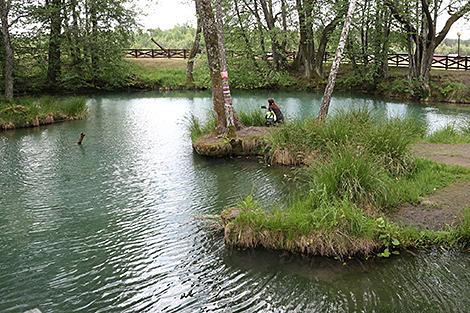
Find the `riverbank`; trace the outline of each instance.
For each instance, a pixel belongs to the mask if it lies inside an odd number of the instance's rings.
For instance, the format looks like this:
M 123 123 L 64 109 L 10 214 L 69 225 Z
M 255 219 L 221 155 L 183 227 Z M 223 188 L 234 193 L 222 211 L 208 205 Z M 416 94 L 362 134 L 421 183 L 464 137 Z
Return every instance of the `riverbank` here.
M 252 196 L 222 212 L 226 245 L 244 248 L 261 247 L 315 255 L 343 257 L 355 255 L 377 255 L 386 257 L 405 248 L 425 248 L 438 245 L 450 248 L 468 246 L 470 237 L 470 197 L 466 189 L 458 188 L 454 191 L 463 193 L 462 200 L 454 210 L 441 210 L 432 203 L 443 203 L 429 200 L 435 192 L 451 186 L 466 186 L 470 180 L 470 169 L 449 165 L 440 164 L 424 159 L 412 149 L 417 142 L 428 140 L 423 126 L 413 120 L 379 119 L 364 110 L 344 112 L 332 117 L 324 124 L 313 121 L 294 122 L 262 132 L 259 128 L 250 128 L 252 132 L 246 131 L 237 138 L 237 147 L 243 147 L 245 143 L 258 142 L 258 148 L 247 150 L 248 155 L 252 151 L 273 163 L 294 166 L 302 165 L 298 174 L 304 183 L 303 191 L 294 197 L 284 209 L 272 208 L 262 208 Z M 205 134 L 195 139 L 193 144 L 197 153 L 199 145 L 223 146 L 229 144 L 224 139 Z M 238 155 L 237 150 L 211 148 L 211 151 L 224 151 L 231 155 Z M 452 199 L 437 197 L 452 207 Z M 425 221 L 441 221 L 432 224 Z
M 210 89 L 210 79 L 205 70 L 204 60 L 198 59 L 194 71 L 194 82 L 191 86 L 186 83 L 186 60 L 174 59 L 127 59 L 131 67 L 132 75 L 128 82 L 130 89 L 157 90 Z M 408 69 L 392 67 L 389 69 L 390 77 L 374 83 L 363 74 L 345 64 L 341 66 L 338 76 L 335 91 L 351 91 L 366 94 L 404 100 L 415 100 L 418 95 L 414 94 L 414 86 L 407 80 Z M 326 79 L 320 79 L 306 80 L 288 71 L 273 72 L 262 65 L 257 69 L 236 63 L 231 68 L 231 88 L 242 90 L 262 89 L 289 90 L 302 90 L 323 91 L 326 85 Z M 465 104 L 470 104 L 470 74 L 465 71 L 431 69 L 431 94 L 427 101 L 434 102 Z
M 179 59 L 126 58 L 122 63 L 118 75 L 113 75 L 99 82 L 78 80 L 72 83 L 65 79 L 53 89 L 44 84 L 44 77 L 24 77 L 17 82 L 15 92 L 19 95 L 42 95 L 49 94 L 60 95 L 92 94 L 108 92 L 158 91 L 187 90 L 207 90 L 211 88 L 209 75 L 205 58 L 200 55 L 196 60 L 193 74 L 194 82 L 187 84 L 186 71 L 187 60 Z M 233 90 L 256 90 L 301 91 L 312 91 L 323 92 L 327 82 L 326 78 L 319 78 L 308 80 L 289 70 L 275 71 L 265 62 L 257 62 L 257 66 L 243 60 L 231 59 L 229 64 L 230 70 L 230 85 Z M 355 69 L 347 64 L 343 64 L 339 71 L 335 90 L 403 100 L 417 100 L 421 95 L 415 94 L 416 86 L 407 79 L 408 69 L 403 67 L 390 67 L 388 78 L 373 80 L 367 73 L 363 73 L 366 69 Z M 470 104 L 470 75 L 465 71 L 432 69 L 431 74 L 431 95 L 425 100 L 428 102 L 464 105 Z M 329 71 L 327 63 L 325 72 Z
M 0 131 L 10 130 L 18 128 L 37 127 L 65 121 L 77 120 L 85 117 L 87 112 L 86 101 L 84 98 L 74 97 L 65 98 L 45 97 L 39 97 L 37 98 L 16 98 L 11 101 L 0 101 Z

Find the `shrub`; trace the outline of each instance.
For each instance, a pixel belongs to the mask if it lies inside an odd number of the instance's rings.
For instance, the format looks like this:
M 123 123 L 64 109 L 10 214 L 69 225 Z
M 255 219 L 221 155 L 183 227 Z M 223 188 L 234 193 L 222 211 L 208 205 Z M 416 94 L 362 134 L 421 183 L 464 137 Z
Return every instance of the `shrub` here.
M 445 97 L 447 101 L 456 102 L 462 102 L 466 100 L 470 95 L 469 92 L 470 92 L 470 88 L 465 84 L 460 82 L 447 82 L 440 90 L 441 94 Z

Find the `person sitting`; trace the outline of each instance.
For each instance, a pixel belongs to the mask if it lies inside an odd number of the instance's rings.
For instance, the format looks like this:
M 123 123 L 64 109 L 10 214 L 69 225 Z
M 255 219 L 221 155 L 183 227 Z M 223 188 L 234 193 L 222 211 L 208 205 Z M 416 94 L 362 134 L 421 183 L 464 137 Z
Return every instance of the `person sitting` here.
M 275 100 L 271 98 L 269 99 L 268 100 L 268 111 L 273 111 L 276 117 L 275 120 L 276 123 L 283 123 L 284 121 L 284 117 L 282 112 L 279 106 L 275 101 Z

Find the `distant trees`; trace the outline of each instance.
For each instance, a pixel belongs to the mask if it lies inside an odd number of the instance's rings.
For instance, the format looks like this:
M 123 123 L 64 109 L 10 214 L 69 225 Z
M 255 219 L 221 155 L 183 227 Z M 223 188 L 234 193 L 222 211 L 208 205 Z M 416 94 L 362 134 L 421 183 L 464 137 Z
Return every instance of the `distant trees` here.
M 402 27 L 408 40 L 408 48 L 411 59 L 410 68 L 410 77 L 418 82 L 420 97 L 427 98 L 430 94 L 429 80 L 432 61 L 434 52 L 437 46 L 444 40 L 454 23 L 470 12 L 470 0 L 452 2 L 436 1 L 430 3 L 426 0 L 405 1 L 401 0 L 384 0 L 385 5 L 389 8 L 391 13 L 394 18 Z M 437 30 L 437 20 L 445 10 L 449 15 L 442 29 Z
M 33 88 L 43 88 L 56 89 L 62 86 L 74 88 L 91 86 L 100 88 L 105 85 L 115 85 L 126 79 L 125 68 L 122 58 L 122 49 L 131 45 L 132 28 L 136 25 L 134 18 L 136 13 L 127 8 L 130 1 L 124 0 L 33 0 L 29 1 L 11 0 L 0 0 L 0 10 L 1 30 L 4 52 L 2 56 L 5 98 L 13 98 L 15 80 L 19 80 Z

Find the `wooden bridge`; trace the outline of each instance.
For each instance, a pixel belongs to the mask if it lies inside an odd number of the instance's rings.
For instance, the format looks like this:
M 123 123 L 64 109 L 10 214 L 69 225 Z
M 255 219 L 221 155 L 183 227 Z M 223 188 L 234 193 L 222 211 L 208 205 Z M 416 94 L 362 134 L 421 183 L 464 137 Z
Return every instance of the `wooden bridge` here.
M 125 57 L 130 58 L 158 58 L 162 59 L 166 58 L 187 59 L 190 53 L 190 49 L 125 49 Z M 461 70 L 470 71 L 470 56 L 460 56 L 438 55 L 434 55 L 432 63 L 432 68 L 444 69 L 447 70 Z M 388 54 L 388 65 L 392 67 L 409 67 L 409 55 L 401 53 Z M 246 52 L 232 51 L 228 51 L 228 54 L 233 57 L 240 57 L 246 55 Z M 286 57 L 290 60 L 294 60 L 296 56 L 296 52 L 288 52 Z M 332 61 L 334 54 L 330 53 L 325 53 L 325 61 Z M 264 58 L 269 60 L 272 59 L 272 54 L 268 53 Z M 374 56 L 369 56 L 367 60 L 373 64 Z M 351 63 L 346 57 L 343 62 L 346 63 Z M 261 58 L 264 56 L 258 56 Z

